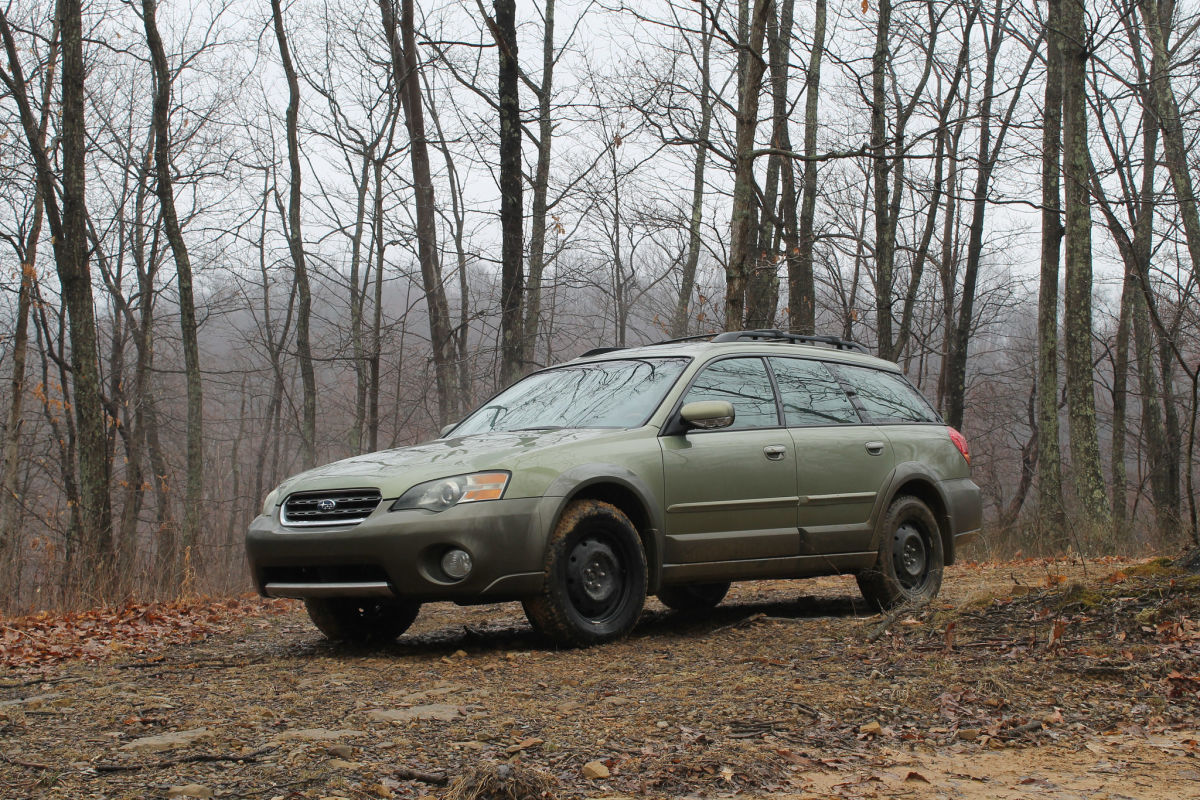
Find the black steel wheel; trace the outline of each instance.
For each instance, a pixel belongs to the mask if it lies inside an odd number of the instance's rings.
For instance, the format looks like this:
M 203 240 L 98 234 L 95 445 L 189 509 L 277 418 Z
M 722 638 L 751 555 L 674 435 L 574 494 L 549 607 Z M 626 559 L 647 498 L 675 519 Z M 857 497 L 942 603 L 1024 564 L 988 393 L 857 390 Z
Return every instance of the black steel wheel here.
M 879 551 L 876 565 L 857 574 L 858 585 L 867 601 L 877 608 L 886 609 L 901 603 L 925 604 L 937 596 L 942 582 L 944 564 L 943 545 L 936 518 L 925 503 L 915 497 L 906 495 L 895 498 L 880 523 Z
M 658 599 L 671 610 L 686 614 L 696 614 L 711 610 L 721 603 L 730 589 L 730 581 L 713 583 L 663 586 L 657 593 Z
M 586 646 L 622 637 L 632 629 L 640 615 L 646 596 L 647 572 L 645 555 L 636 529 L 625 514 L 610 504 L 594 500 L 579 500 L 568 506 L 547 545 L 543 587 L 539 594 L 524 601 L 525 614 L 534 627 L 557 643 L 568 646 Z
M 420 603 L 395 599 L 365 598 L 310 598 L 305 600 L 306 609 L 314 625 L 328 638 L 334 641 L 363 644 L 391 642 L 408 629 L 419 614 Z

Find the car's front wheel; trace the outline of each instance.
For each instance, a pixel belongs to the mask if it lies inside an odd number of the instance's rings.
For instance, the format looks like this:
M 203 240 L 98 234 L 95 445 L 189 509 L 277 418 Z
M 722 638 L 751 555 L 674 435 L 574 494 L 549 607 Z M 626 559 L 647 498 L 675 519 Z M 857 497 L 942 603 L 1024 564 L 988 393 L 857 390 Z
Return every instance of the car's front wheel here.
M 647 568 L 645 554 L 636 528 L 624 513 L 611 504 L 595 500 L 578 500 L 568 505 L 548 543 L 545 558 L 543 587 L 539 594 L 524 601 L 525 613 L 534 628 L 558 643 L 569 646 L 586 646 L 619 638 L 632 630 L 644 606 L 647 583 Z
M 711 610 L 722 602 L 730 588 L 730 582 L 665 586 L 657 592 L 658 599 L 669 608 L 680 613 L 700 613 Z
M 882 519 L 879 552 L 875 566 L 858 574 L 857 581 L 864 598 L 876 608 L 885 609 L 903 603 L 918 605 L 927 603 L 937 596 L 942 582 L 944 563 L 943 544 L 936 519 L 926 504 L 916 497 L 906 495 L 895 498 Z
M 363 644 L 390 642 L 406 631 L 419 614 L 420 604 L 416 602 L 394 599 L 356 598 L 310 598 L 305 600 L 306 609 L 314 625 L 328 638 L 335 641 Z

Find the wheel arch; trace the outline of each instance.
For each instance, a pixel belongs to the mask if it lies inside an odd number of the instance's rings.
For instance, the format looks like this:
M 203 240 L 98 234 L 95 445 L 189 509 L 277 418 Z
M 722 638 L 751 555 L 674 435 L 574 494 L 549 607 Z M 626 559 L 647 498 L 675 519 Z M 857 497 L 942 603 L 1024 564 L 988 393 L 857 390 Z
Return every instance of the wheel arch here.
M 663 529 L 660 504 L 655 499 L 655 492 L 641 477 L 625 468 L 612 465 L 597 465 L 583 470 L 572 471 L 561 476 L 552 489 L 558 501 L 548 520 L 548 529 L 553 530 L 567 507 L 573 501 L 584 499 L 598 500 L 613 505 L 628 517 L 637 531 L 643 546 L 647 564 L 647 594 L 654 594 L 660 586 L 662 569 Z
M 879 519 L 883 519 L 883 514 L 895 499 L 903 495 L 910 495 L 920 500 L 930 509 L 938 523 L 939 533 L 943 546 L 944 564 L 948 566 L 954 563 L 955 557 L 953 520 L 951 518 L 947 500 L 938 486 L 938 481 L 928 474 L 918 463 L 901 464 L 896 470 L 885 501 L 881 506 Z M 876 535 L 876 547 L 881 533 L 877 530 Z

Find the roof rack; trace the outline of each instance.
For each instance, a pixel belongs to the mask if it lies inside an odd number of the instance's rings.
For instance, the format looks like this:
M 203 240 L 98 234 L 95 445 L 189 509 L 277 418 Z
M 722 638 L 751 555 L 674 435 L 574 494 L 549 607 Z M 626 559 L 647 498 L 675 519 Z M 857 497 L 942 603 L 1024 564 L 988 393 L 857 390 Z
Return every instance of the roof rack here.
M 628 348 L 622 347 L 599 347 L 588 350 L 576 358 L 582 358 L 605 354 L 611 352 L 619 351 Z
M 706 333 L 670 339 L 651 343 L 647 347 L 697 341 L 710 341 L 714 343 L 725 343 L 741 341 L 762 341 L 785 342 L 797 344 L 820 344 L 839 350 L 854 351 L 869 354 L 867 348 L 860 343 L 834 336 L 796 334 L 775 329 L 759 329 L 753 330 Z M 629 348 L 608 346 L 590 349 L 577 357 L 585 358 L 623 350 Z
M 636 345 L 640 347 L 646 347 L 698 341 L 710 340 L 719 333 L 717 332 L 675 338 L 654 342 L 644 345 Z M 595 356 L 626 349 L 628 347 L 621 347 L 607 346 L 590 349 L 577 357 L 581 358 Z
M 680 337 L 654 342 L 651 346 L 681 343 L 685 342 L 711 340 L 720 332 L 707 333 Z
M 838 350 L 851 350 L 863 353 L 869 353 L 866 347 L 859 343 L 838 337 L 830 336 L 796 334 L 775 329 L 758 329 L 760 330 L 732 331 L 718 334 L 710 340 L 714 343 L 736 342 L 746 340 L 788 342 L 798 344 L 822 344 Z

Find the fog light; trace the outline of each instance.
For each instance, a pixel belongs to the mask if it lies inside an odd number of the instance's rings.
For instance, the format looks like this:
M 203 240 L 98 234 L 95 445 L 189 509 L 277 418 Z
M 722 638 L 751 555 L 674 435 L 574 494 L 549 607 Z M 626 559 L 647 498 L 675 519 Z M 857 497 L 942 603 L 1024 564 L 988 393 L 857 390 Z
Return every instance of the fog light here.
M 460 549 L 451 549 L 445 553 L 441 560 L 441 567 L 444 573 L 452 579 L 459 580 L 466 577 L 472 569 L 472 559 L 469 553 Z

